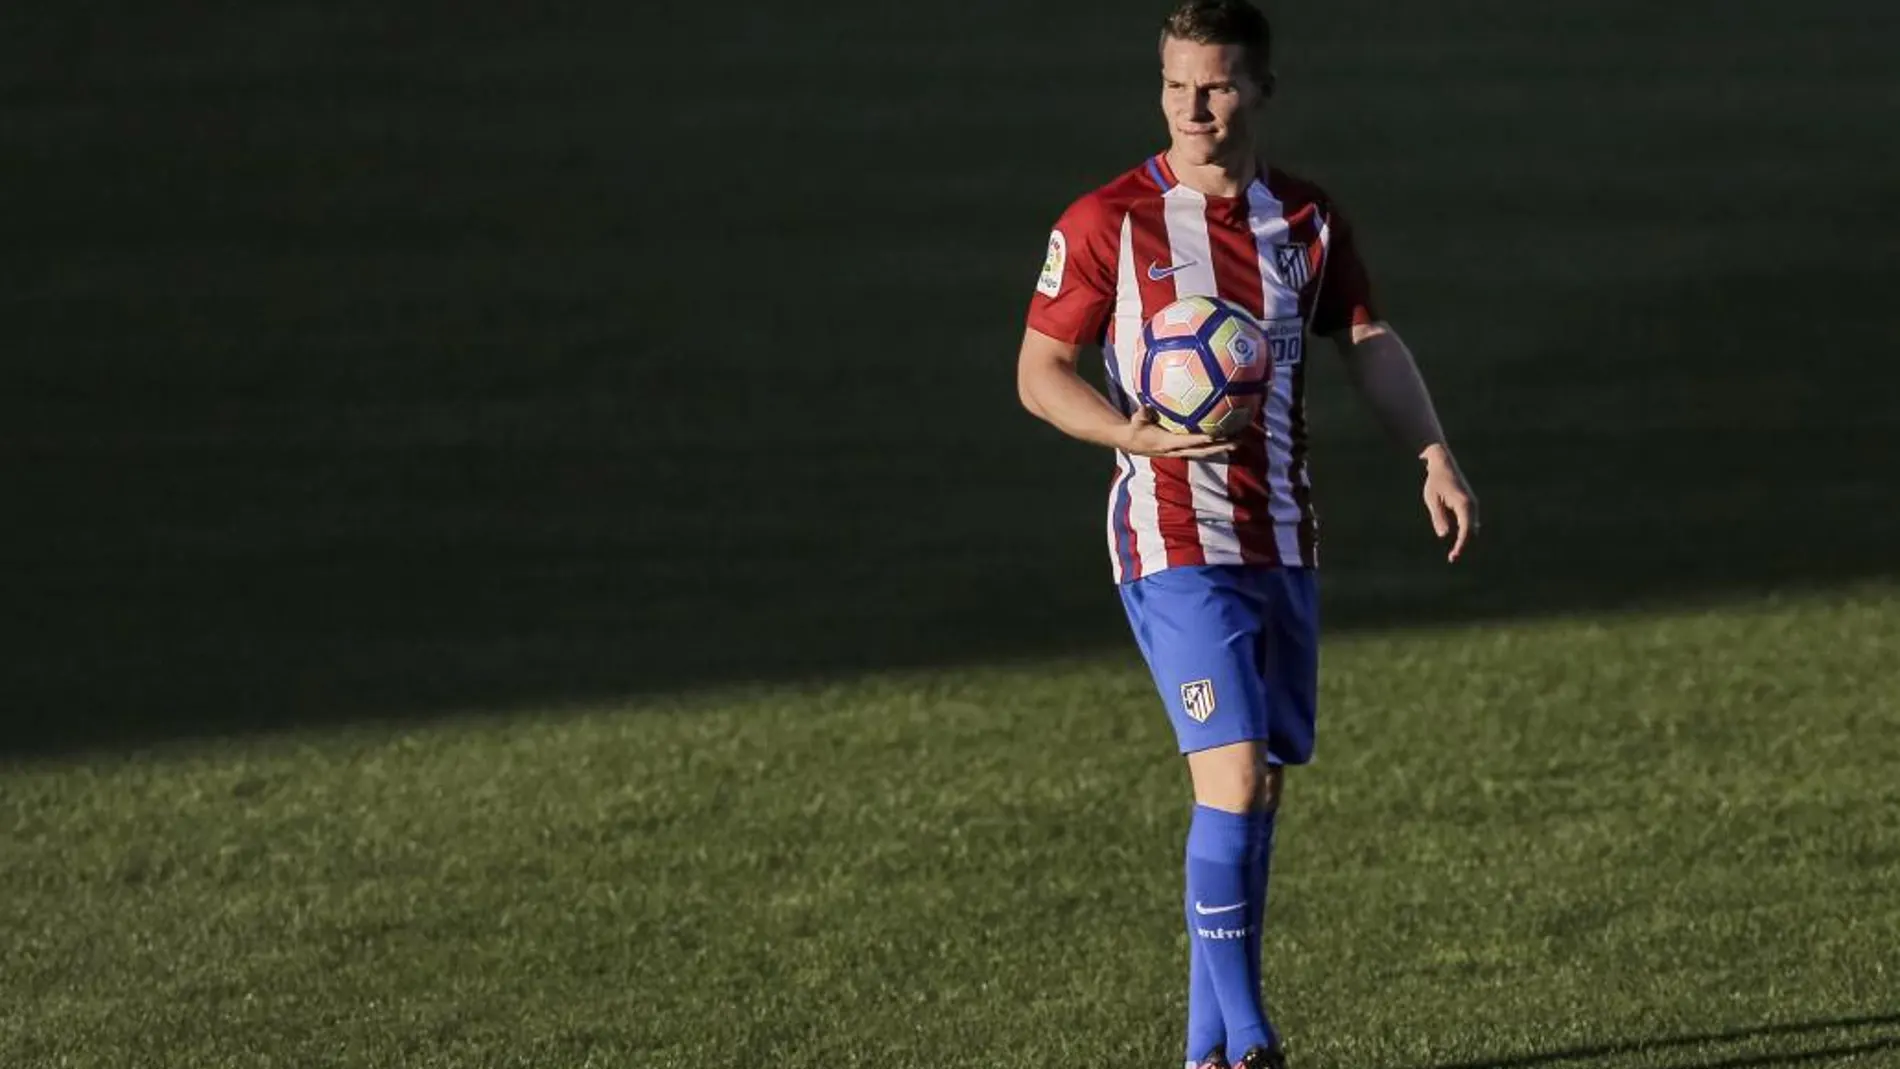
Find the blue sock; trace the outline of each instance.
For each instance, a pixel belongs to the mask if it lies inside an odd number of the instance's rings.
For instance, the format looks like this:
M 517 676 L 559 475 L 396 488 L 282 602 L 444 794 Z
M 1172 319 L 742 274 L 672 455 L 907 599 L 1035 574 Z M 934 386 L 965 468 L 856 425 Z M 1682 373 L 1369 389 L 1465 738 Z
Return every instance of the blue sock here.
M 1226 1028 L 1212 979 L 1200 941 L 1196 936 L 1197 919 L 1193 904 L 1193 884 L 1190 876 L 1183 904 L 1190 952 L 1190 971 L 1187 1010 L 1186 1064 L 1196 1067 L 1217 1048 L 1222 1048 L 1226 1040 Z
M 1262 992 L 1262 947 L 1275 828 L 1275 812 L 1270 810 L 1252 814 L 1252 832 L 1249 842 L 1249 872 L 1248 895 L 1251 930 L 1246 939 L 1252 991 Z M 1260 995 L 1263 1019 L 1267 1021 L 1266 1029 L 1269 1044 L 1277 1039 L 1266 1010 L 1266 999 Z M 1241 1050 L 1235 1052 L 1236 1058 L 1245 1052 Z
M 1252 1047 L 1270 1042 L 1250 961 L 1249 934 L 1256 928 L 1250 886 L 1254 881 L 1249 848 L 1255 837 L 1255 817 L 1196 805 L 1187 840 L 1187 896 L 1193 940 L 1200 949 L 1227 1031 L 1227 1054 L 1236 1059 Z

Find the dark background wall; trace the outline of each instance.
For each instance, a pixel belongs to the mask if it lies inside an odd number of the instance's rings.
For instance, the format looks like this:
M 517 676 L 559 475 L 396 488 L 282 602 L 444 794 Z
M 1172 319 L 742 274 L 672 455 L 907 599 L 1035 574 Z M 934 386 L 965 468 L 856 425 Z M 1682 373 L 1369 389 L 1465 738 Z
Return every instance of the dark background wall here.
M 697 685 L 1108 648 L 1124 643 L 1099 530 L 1108 456 L 1061 440 L 1015 409 L 1011 361 L 1049 223 L 1069 200 L 1161 146 L 1152 53 L 1157 3 L 947 5 L 551 5 L 224 4 L 174 11 L 98 3 L 0 13 L 0 466 L 6 655 L 0 666 L 0 748 L 15 752 L 347 719 L 537 707 Z M 1330 187 L 1355 217 L 1385 310 L 1419 355 L 1489 517 L 1471 561 L 1447 569 L 1425 526 L 1411 462 L 1381 441 L 1325 358 L 1312 382 L 1330 626 L 1348 628 L 1701 601 L 1892 574 L 1900 544 L 1895 341 L 1900 15 L 1890 3 L 1346 3 L 1274 5 L 1283 93 L 1272 106 L 1271 158 Z

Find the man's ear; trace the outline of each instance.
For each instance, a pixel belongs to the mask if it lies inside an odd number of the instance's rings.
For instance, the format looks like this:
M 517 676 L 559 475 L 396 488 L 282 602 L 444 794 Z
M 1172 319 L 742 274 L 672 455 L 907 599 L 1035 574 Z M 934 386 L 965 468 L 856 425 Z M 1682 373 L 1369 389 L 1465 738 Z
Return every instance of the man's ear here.
M 1274 94 L 1277 84 L 1277 76 L 1275 72 L 1269 69 L 1265 74 L 1262 84 L 1262 94 L 1263 98 L 1271 98 Z

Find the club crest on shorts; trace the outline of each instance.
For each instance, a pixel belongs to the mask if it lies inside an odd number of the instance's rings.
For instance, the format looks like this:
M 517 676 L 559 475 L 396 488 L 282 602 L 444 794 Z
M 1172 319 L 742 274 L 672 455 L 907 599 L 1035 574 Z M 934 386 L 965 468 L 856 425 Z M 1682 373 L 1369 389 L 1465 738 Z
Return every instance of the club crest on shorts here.
M 1206 722 L 1216 710 L 1216 698 L 1214 688 L 1210 678 L 1181 684 L 1181 695 L 1184 710 L 1188 716 L 1198 722 Z
M 1273 248 L 1276 271 L 1286 287 L 1296 290 L 1303 289 L 1309 280 L 1310 275 L 1307 247 L 1303 244 L 1275 244 Z

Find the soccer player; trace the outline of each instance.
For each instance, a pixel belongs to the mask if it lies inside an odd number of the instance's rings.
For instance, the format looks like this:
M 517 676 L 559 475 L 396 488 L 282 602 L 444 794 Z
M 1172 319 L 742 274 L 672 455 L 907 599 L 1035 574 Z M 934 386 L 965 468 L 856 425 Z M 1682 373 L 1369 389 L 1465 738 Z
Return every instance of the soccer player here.
M 1274 89 L 1268 19 L 1245 0 L 1184 0 L 1165 18 L 1160 36 L 1161 102 L 1170 137 L 1168 148 L 1070 206 L 1056 224 L 1031 304 L 1018 362 L 1019 395 L 1026 409 L 1074 438 L 1115 449 L 1117 467 L 1108 505 L 1108 545 L 1127 618 L 1169 713 L 1196 800 L 1187 837 L 1184 907 L 1190 946 L 1186 1065 L 1281 1069 L 1285 1055 L 1260 999 L 1260 945 L 1270 856 L 1285 767 L 1306 764 L 1313 754 L 1317 657 L 1317 522 L 1311 498 L 1303 401 L 1306 337 L 1322 335 L 1337 348 L 1353 385 L 1380 422 L 1423 463 L 1423 499 L 1431 524 L 1455 562 L 1478 527 L 1477 502 L 1453 457 L 1413 358 L 1396 333 L 1379 318 L 1347 217 L 1318 186 L 1261 162 L 1261 118 Z M 1215 295 L 1246 308 L 1266 329 L 1275 366 L 1270 391 L 1251 427 L 1229 441 L 1166 431 L 1135 400 L 1136 342 L 1144 321 L 1178 297 Z M 1106 399 L 1076 372 L 1083 346 L 1100 345 L 1106 366 Z

